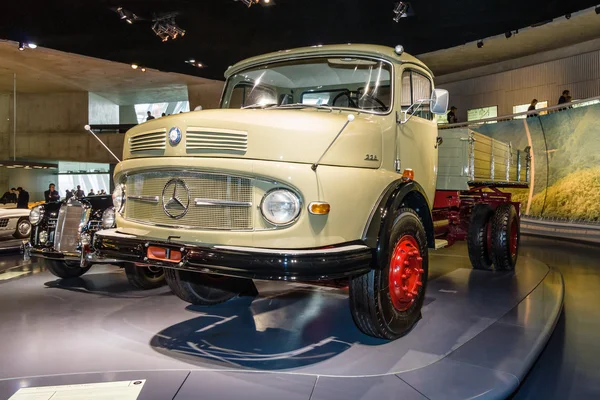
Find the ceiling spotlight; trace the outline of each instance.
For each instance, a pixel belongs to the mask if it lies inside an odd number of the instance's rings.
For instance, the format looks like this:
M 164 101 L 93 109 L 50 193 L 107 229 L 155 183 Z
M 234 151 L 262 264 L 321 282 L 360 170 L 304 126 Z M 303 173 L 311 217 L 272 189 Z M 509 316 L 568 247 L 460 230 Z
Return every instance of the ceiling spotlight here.
M 184 36 L 186 31 L 182 29 L 176 24 L 175 19 L 177 13 L 169 13 L 153 19 L 152 29 L 157 36 L 164 42 L 170 39 L 175 39 L 180 36 Z
M 249 8 L 253 5 L 258 3 L 260 1 L 258 0 L 234 0 L 236 1 L 240 1 L 246 5 Z
M 17 48 L 21 51 L 23 51 L 25 48 L 25 44 L 23 42 L 19 42 L 19 47 Z
M 38 46 L 37 45 L 32 43 L 28 43 L 27 46 L 31 49 L 36 49 Z
M 188 64 L 194 67 L 201 68 L 205 67 L 205 65 L 204 64 L 200 62 L 196 62 L 196 60 L 194 59 L 190 59 L 185 61 Z
M 116 11 L 119 15 L 120 19 L 126 19 L 127 17 L 127 16 L 124 11 L 122 7 L 118 7 L 116 10 Z
M 484 46 L 484 42 L 481 40 L 480 39 L 477 43 L 477 47 L 480 48 L 482 48 Z
M 144 67 L 142 67 L 141 70 L 142 72 L 146 72 L 146 68 Z
M 263 0 L 259 3 L 264 7 L 269 7 L 275 5 L 275 0 Z
M 595 9 L 595 13 L 598 14 L 600 14 L 600 6 L 597 6 Z
M 513 32 L 509 31 L 505 33 L 505 36 L 508 40 L 508 38 L 512 37 L 512 33 Z
M 135 70 L 138 69 L 139 66 L 136 64 L 131 64 L 131 68 Z
M 571 19 L 571 13 L 567 13 L 565 16 L 566 19 L 569 20 Z
M 395 22 L 399 22 L 400 19 L 408 17 L 408 11 L 410 7 L 410 5 L 406 2 L 401 1 L 396 4 L 396 5 L 393 11 L 395 15 L 393 19 Z

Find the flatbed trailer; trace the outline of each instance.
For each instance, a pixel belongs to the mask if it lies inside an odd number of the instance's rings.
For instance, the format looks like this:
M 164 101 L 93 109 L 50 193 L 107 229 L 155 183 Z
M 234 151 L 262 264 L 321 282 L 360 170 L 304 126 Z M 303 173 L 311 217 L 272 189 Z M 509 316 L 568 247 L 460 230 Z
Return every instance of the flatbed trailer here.
M 449 246 L 458 241 L 467 240 L 470 260 L 474 268 L 481 269 L 511 270 L 515 268 L 518 252 L 520 232 L 520 202 L 512 201 L 512 194 L 501 189 L 524 189 L 529 187 L 531 158 L 529 148 L 515 151 L 510 143 L 505 143 L 468 129 L 440 130 L 439 167 L 436 193 L 432 212 L 437 248 Z

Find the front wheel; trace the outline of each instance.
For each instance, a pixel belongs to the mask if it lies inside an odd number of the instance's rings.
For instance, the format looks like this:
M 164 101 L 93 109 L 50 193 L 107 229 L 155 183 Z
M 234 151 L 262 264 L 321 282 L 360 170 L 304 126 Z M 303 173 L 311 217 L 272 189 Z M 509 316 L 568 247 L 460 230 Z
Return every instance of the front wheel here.
M 15 232 L 13 236 L 18 239 L 24 239 L 29 237 L 32 229 L 31 223 L 27 217 L 23 217 L 18 220 L 17 225 Z
M 49 272 L 56 276 L 60 278 L 66 279 L 79 277 L 86 273 L 90 268 L 89 266 L 82 268 L 79 262 L 73 262 L 47 259 L 43 259 L 42 263 Z
M 124 267 L 130 285 L 136 289 L 145 290 L 157 288 L 165 284 L 165 276 L 164 269 L 159 267 L 137 267 L 134 265 L 129 264 Z
M 351 312 L 357 326 L 364 334 L 385 339 L 394 340 L 408 333 L 420 318 L 426 288 L 428 273 L 428 251 L 426 234 L 422 223 L 413 209 L 403 208 L 396 213 L 393 225 L 387 239 L 388 243 L 387 252 L 380 262 L 379 268 L 373 270 L 366 274 L 351 278 L 349 289 Z
M 242 294 L 257 295 L 258 293 L 252 280 L 247 279 L 205 274 L 181 270 L 165 268 L 165 278 L 172 292 L 181 299 L 189 303 L 196 305 L 214 305 L 222 303 Z

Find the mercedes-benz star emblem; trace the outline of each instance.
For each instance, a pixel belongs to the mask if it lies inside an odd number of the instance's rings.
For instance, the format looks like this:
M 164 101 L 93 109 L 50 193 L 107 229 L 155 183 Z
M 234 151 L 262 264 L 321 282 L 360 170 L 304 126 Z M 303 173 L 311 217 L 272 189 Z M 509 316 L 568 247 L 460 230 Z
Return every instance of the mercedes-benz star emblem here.
M 190 193 L 188 188 L 184 181 L 178 178 L 173 178 L 167 182 L 163 189 L 162 196 L 162 203 L 164 212 L 170 217 L 174 219 L 179 219 L 185 216 L 189 208 L 190 202 Z
M 177 127 L 172 127 L 169 131 L 168 135 L 169 139 L 169 143 L 173 146 L 175 146 L 180 143 L 182 137 L 181 130 Z

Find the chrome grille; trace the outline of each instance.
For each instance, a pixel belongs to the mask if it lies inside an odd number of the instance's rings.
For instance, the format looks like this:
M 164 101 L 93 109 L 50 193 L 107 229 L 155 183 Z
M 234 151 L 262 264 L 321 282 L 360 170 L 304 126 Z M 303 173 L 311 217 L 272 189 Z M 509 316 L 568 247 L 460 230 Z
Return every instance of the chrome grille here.
M 61 206 L 58 217 L 54 237 L 54 248 L 60 252 L 76 252 L 78 246 L 80 225 L 85 218 L 85 211 L 80 202 L 71 202 Z
M 223 130 L 207 130 L 200 128 L 188 127 L 186 134 L 186 148 L 189 153 L 199 152 L 220 153 L 244 153 L 247 151 L 248 137 L 247 132 Z
M 0 228 L 2 228 L 7 227 L 9 220 L 10 219 L 5 218 L 4 219 L 0 219 Z
M 166 146 L 166 130 L 163 129 L 153 131 L 140 133 L 129 138 L 129 145 L 131 153 L 149 152 L 154 153 L 164 153 Z
M 183 227 L 195 229 L 243 230 L 253 229 L 252 214 L 253 190 L 252 179 L 218 174 L 194 172 L 165 172 L 161 171 L 131 175 L 127 179 L 127 199 L 125 207 L 125 218 L 142 223 L 176 227 Z M 174 178 L 179 178 L 184 182 L 189 191 L 189 206 L 186 214 L 178 220 L 167 215 L 163 208 L 163 190 L 168 182 Z M 165 203 L 170 197 L 171 193 L 165 193 Z M 183 197 L 187 198 L 184 192 Z

